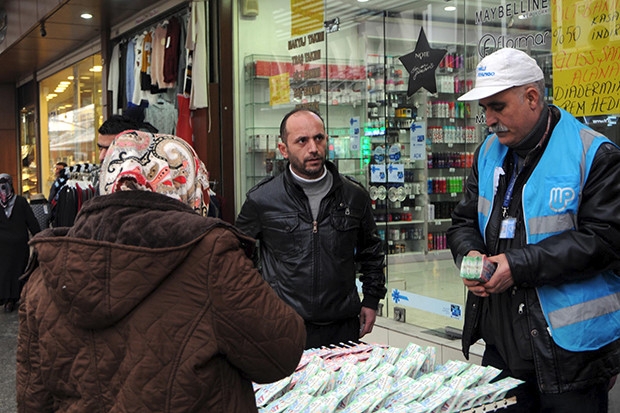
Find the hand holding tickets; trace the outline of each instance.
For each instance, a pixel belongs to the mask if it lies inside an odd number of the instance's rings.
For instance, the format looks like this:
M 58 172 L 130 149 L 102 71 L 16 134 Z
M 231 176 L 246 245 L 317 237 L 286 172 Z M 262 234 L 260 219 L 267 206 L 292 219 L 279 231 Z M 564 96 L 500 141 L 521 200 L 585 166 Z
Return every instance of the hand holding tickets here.
M 462 261 L 460 272 L 460 277 L 481 282 L 487 282 L 492 276 L 497 266 L 497 264 L 491 261 L 485 256 L 465 256 Z

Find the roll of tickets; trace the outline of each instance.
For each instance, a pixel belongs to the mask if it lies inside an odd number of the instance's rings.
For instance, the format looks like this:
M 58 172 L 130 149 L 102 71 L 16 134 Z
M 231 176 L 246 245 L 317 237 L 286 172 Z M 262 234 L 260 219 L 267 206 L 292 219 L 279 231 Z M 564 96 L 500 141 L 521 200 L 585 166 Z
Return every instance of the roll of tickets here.
M 460 272 L 460 276 L 465 279 L 474 280 L 481 282 L 487 282 L 492 276 L 498 264 L 490 261 L 486 256 L 465 256 L 462 261 Z

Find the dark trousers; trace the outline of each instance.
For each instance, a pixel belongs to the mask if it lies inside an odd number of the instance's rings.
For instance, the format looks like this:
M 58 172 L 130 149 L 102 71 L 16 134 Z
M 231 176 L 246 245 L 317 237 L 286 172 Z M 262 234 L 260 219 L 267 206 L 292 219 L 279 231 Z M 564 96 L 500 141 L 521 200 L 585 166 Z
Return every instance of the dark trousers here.
M 340 320 L 327 324 L 317 324 L 309 322 L 305 322 L 307 337 L 305 349 L 318 348 L 325 346 L 345 344 L 350 341 L 359 342 L 360 325 L 358 316 L 350 319 Z
M 501 410 L 501 413 L 608 413 L 608 393 L 609 387 L 608 383 L 598 384 L 585 389 L 557 394 L 546 394 L 539 391 L 535 372 L 523 377 L 516 377 L 526 382 L 507 393 L 506 397 L 516 396 L 518 403 Z M 487 345 L 482 360 L 482 366 L 490 365 L 503 371 L 494 381 L 507 377 L 512 375 L 505 364 L 499 353 L 494 346 Z

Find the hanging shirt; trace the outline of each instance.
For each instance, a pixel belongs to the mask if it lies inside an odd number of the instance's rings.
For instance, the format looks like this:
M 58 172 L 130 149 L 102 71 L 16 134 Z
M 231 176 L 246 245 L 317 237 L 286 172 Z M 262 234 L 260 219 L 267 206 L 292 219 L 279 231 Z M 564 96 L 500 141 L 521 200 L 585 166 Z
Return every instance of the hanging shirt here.
M 133 77 L 133 90 L 131 102 L 137 105 L 139 105 L 143 97 L 141 86 L 141 72 L 143 56 L 143 47 L 145 36 L 145 34 L 140 34 L 134 38 L 134 64 L 132 69 Z
M 164 72 L 163 72 L 165 53 L 165 48 L 167 33 L 167 27 L 160 25 L 153 31 L 152 41 L 151 64 L 151 77 L 152 85 L 162 89 L 170 88 L 175 85 L 172 83 L 166 83 L 164 80 Z
M 208 57 L 207 26 L 205 2 L 193 2 L 191 8 L 191 13 L 188 25 L 186 43 L 186 49 L 190 50 L 191 58 L 191 71 L 193 75 L 191 79 L 190 104 L 190 109 L 195 109 L 208 107 L 208 82 L 209 78 Z
M 120 73 L 120 44 L 117 43 L 113 48 L 111 55 L 110 60 L 107 83 L 107 89 L 112 92 L 112 98 L 109 104 L 111 107 L 113 113 L 118 113 L 119 103 L 118 105 L 118 100 Z
M 134 85 L 134 72 L 133 68 L 135 63 L 135 43 L 134 39 L 130 39 L 127 44 L 127 54 L 125 64 L 125 94 L 127 102 L 132 102 L 133 97 Z
M 164 80 L 165 82 L 174 84 L 176 82 L 178 74 L 179 50 L 180 32 L 181 32 L 179 20 L 175 17 L 171 17 L 169 21 L 167 28 L 166 40 L 164 56 L 164 63 L 163 68 Z
M 150 92 L 151 88 L 151 56 L 152 38 L 152 34 L 150 31 L 145 33 L 143 44 L 143 48 L 141 70 L 141 90 Z

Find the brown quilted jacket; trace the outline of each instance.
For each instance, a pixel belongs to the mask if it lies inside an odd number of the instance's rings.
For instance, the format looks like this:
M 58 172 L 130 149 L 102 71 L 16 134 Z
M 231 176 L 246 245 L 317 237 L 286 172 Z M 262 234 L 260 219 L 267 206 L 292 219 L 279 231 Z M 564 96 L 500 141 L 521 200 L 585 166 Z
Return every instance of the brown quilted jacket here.
M 297 366 L 305 344 L 305 330 L 302 319 L 276 295 L 254 268 L 244 249 L 252 246 L 253 242 L 222 221 L 200 217 L 182 203 L 159 194 L 132 191 L 97 197 L 85 204 L 72 228 L 48 229 L 31 240 L 38 256 L 38 264 L 25 285 L 19 310 L 20 319 L 17 361 L 18 412 L 223 412 L 257 412 L 251 381 L 262 383 L 275 381 L 290 375 Z

